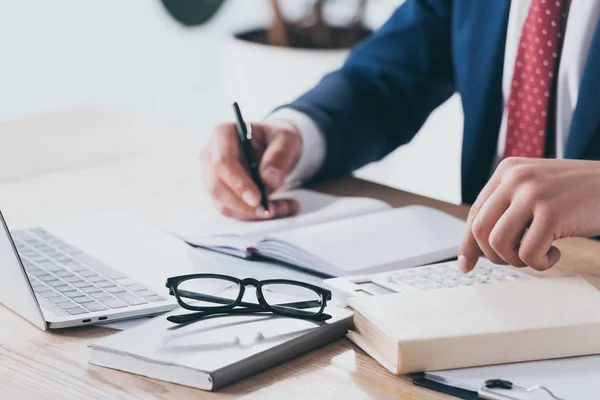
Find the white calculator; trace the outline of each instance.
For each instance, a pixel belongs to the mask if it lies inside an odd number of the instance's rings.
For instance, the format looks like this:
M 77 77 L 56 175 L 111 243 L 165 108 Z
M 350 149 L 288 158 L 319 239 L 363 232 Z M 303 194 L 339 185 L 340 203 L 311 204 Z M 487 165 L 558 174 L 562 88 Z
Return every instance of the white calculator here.
M 333 301 L 346 306 L 348 297 L 363 296 L 369 296 L 396 293 L 418 290 L 426 290 L 493 283 L 521 279 L 530 279 L 534 277 L 509 267 L 496 265 L 485 259 L 481 258 L 473 271 L 467 274 L 460 272 L 456 261 L 447 262 L 369 275 L 351 276 L 323 280 L 323 285 L 332 291 Z

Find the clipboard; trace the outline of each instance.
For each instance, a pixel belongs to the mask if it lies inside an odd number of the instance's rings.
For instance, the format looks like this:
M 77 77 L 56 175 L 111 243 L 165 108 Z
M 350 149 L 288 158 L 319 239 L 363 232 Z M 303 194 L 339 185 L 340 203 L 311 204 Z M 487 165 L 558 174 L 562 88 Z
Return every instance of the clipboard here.
M 422 387 L 435 391 L 446 394 L 465 400 L 478 400 L 479 396 L 477 392 L 468 390 L 461 388 L 448 385 L 441 383 L 437 381 L 426 378 L 424 374 L 419 374 L 413 381 L 414 385 Z
M 477 392 L 457 387 L 452 386 L 433 380 L 426 378 L 423 373 L 413 380 L 413 384 L 419 386 L 466 400 L 477 400 L 481 399 L 490 400 L 521 400 L 523 397 L 514 397 L 517 392 L 521 394 L 539 392 L 544 392 L 547 396 L 548 400 L 567 400 L 556 395 L 549 389 L 540 385 L 529 387 L 520 386 L 510 381 L 501 379 L 489 379 L 482 383 L 481 387 Z

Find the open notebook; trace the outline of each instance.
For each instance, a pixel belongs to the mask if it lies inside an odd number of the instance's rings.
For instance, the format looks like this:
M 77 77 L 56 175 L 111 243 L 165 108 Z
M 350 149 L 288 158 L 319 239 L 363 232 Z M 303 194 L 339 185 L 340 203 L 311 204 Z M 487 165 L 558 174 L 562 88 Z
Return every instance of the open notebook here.
M 379 200 L 330 196 L 306 190 L 297 190 L 281 195 L 298 199 L 302 210 L 297 216 L 284 219 L 254 222 L 242 222 L 215 214 L 196 216 L 172 225 L 167 229 L 193 246 L 201 247 L 244 258 L 256 255 L 290 264 L 294 266 L 332 276 L 342 276 L 377 272 L 421 265 L 455 257 L 464 231 L 464 222 L 440 211 L 422 206 L 411 206 L 394 209 Z

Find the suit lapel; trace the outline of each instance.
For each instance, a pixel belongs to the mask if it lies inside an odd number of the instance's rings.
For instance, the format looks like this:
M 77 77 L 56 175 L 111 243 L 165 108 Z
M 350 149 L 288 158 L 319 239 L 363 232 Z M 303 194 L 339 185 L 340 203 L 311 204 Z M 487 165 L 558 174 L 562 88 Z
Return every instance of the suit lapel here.
M 496 150 L 503 109 L 502 82 L 506 36 L 510 4 L 510 0 L 497 0 L 489 1 L 473 0 L 463 2 L 462 12 L 454 14 L 455 34 L 454 40 L 458 50 L 455 58 L 459 64 L 456 68 L 458 76 L 465 115 L 462 161 L 463 202 L 472 203 L 489 178 Z
M 576 107 L 574 111 L 566 147 L 565 152 L 565 158 L 583 158 L 587 157 L 600 158 L 600 152 L 590 153 L 587 148 L 590 141 L 594 136 L 595 132 L 599 134 L 600 122 L 600 21 L 596 27 L 595 33 L 591 43 L 589 53 L 584 70 L 581 83 Z

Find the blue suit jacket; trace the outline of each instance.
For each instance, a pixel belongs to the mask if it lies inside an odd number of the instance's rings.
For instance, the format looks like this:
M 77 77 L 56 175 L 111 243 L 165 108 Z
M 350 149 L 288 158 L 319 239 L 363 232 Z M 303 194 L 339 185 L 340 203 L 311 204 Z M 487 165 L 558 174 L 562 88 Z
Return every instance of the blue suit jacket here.
M 347 173 L 384 156 L 399 146 L 410 141 L 432 111 L 455 92 L 460 93 L 464 112 L 464 132 L 462 154 L 462 201 L 471 203 L 488 180 L 495 154 L 503 110 L 502 97 L 503 60 L 510 0 L 407 0 L 381 29 L 354 50 L 342 69 L 328 75 L 313 89 L 288 106 L 305 113 L 314 119 L 326 137 L 327 153 L 323 167 L 314 179 L 320 180 Z M 600 159 L 600 23 L 596 28 L 584 72 L 577 107 L 574 113 L 564 158 Z

